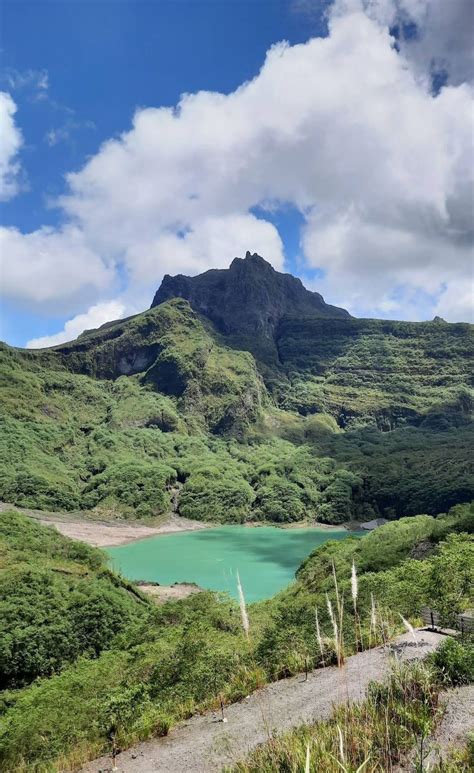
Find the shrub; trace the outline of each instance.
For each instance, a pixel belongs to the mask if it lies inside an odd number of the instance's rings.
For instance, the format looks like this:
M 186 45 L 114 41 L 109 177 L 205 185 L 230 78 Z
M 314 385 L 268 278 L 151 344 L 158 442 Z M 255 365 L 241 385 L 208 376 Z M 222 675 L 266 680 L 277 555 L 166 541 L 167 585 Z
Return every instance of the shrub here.
M 448 637 L 431 657 L 432 663 L 437 670 L 444 684 L 451 686 L 456 686 L 474 682 L 474 641 L 462 642 Z

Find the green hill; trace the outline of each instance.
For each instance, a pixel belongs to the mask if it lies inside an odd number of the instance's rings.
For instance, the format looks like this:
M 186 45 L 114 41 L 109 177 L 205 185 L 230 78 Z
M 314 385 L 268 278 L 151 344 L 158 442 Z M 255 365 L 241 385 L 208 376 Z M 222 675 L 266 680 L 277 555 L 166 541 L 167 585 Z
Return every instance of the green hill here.
M 438 321 L 418 323 L 355 319 L 306 290 L 298 279 L 275 272 L 261 257 L 249 255 L 227 269 L 193 278 L 166 278 L 149 311 L 84 333 L 75 341 L 46 350 L 30 351 L 0 346 L 1 433 L 0 438 L 0 499 L 14 504 L 52 510 L 94 510 L 102 515 L 134 517 L 157 516 L 176 506 L 178 513 L 193 518 L 234 522 L 249 520 L 320 520 L 333 523 L 378 515 L 389 517 L 444 510 L 474 496 L 474 483 L 468 461 L 472 438 L 472 404 L 469 367 L 473 348 L 473 326 Z

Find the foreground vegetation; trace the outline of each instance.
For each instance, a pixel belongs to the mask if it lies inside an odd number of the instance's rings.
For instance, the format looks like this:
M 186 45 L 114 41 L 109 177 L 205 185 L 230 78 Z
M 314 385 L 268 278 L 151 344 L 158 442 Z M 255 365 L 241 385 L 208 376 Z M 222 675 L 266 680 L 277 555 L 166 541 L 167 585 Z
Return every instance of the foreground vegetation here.
M 251 754 L 248 759 L 235 766 L 234 773 L 291 773 L 295 771 L 335 773 L 357 771 L 371 773 L 387 773 L 409 752 L 411 756 L 412 770 L 425 771 L 425 761 L 430 750 L 428 739 L 442 713 L 439 695 L 442 689 L 474 681 L 474 643 L 448 639 L 426 663 L 394 664 L 391 675 L 385 683 L 371 683 L 366 699 L 359 704 L 347 704 L 336 709 L 329 720 L 303 726 L 287 734 L 270 740 Z M 447 773 L 469 772 L 474 764 L 474 738 L 465 751 L 455 753 L 441 769 Z
M 445 621 L 473 604 L 474 570 L 474 509 L 466 504 L 438 517 L 419 516 L 388 524 L 365 537 L 329 542 L 314 551 L 302 565 L 294 583 L 273 599 L 249 606 L 250 637 L 243 632 L 239 607 L 222 594 L 202 593 L 157 607 L 106 568 L 101 554 L 15 513 L 0 513 L 0 670 L 5 672 L 4 690 L 0 694 L 0 768 L 10 771 L 57 771 L 111 750 L 111 736 L 121 748 L 141 738 L 165 733 L 172 724 L 200 709 L 240 699 L 266 681 L 312 667 L 336 662 L 338 656 L 327 600 L 337 609 L 338 599 L 345 598 L 341 643 L 344 655 L 384 640 L 402 627 L 400 616 L 416 618 L 424 603 L 438 608 Z M 357 608 L 351 603 L 351 574 L 353 562 L 357 572 L 358 586 Z M 315 607 L 318 611 L 322 649 L 315 631 Z M 338 596 L 334 587 L 333 565 L 338 584 Z M 13 571 L 17 582 L 11 583 L 8 575 Z

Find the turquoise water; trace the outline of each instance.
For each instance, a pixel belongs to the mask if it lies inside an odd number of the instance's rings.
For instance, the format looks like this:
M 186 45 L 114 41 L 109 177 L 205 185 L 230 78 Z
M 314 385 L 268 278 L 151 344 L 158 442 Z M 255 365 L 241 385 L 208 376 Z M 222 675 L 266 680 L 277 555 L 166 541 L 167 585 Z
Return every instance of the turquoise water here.
M 316 547 L 331 539 L 343 539 L 349 535 L 344 528 L 331 530 L 318 528 L 298 529 L 284 529 L 269 527 L 222 526 L 222 527 L 159 536 L 107 549 L 113 567 L 129 579 L 152 581 L 167 585 L 177 582 L 193 582 L 204 588 L 219 591 L 226 591 L 236 598 L 236 573 L 238 569 L 247 600 L 254 601 L 269 598 L 292 581 L 295 571 L 306 556 Z

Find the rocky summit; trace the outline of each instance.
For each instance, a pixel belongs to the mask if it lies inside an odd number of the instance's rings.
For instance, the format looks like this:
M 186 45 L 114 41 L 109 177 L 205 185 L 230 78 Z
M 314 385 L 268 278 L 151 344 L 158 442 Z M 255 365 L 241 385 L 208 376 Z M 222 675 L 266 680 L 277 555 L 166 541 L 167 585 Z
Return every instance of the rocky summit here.
M 212 269 L 198 276 L 190 277 L 179 274 L 175 276 L 166 275 L 153 300 L 152 308 L 172 298 L 180 297 L 188 301 L 194 310 L 208 317 L 222 334 L 258 335 L 273 338 L 281 319 L 288 316 L 303 318 L 312 317 L 345 318 L 351 316 L 344 309 L 326 304 L 322 296 L 318 293 L 307 290 L 298 278 L 278 272 L 265 260 L 256 253 L 247 252 L 244 259 L 235 258 L 228 269 Z

